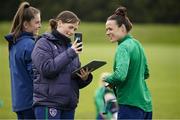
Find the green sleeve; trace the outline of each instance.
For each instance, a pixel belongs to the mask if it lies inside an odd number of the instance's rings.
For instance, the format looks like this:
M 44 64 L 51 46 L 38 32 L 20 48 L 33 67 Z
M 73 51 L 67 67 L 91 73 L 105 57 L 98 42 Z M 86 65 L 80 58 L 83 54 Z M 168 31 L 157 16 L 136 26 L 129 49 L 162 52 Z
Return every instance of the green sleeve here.
M 130 58 L 127 47 L 125 46 L 119 46 L 117 51 L 116 53 L 114 67 L 114 73 L 113 71 L 112 75 L 108 76 L 105 81 L 113 85 L 114 84 L 116 84 L 120 82 L 120 81 L 124 81 L 127 75 L 128 71 Z
M 148 79 L 149 77 L 149 70 L 146 57 L 145 58 L 145 68 L 144 79 Z
M 96 108 L 99 114 L 100 113 L 104 113 L 105 112 L 105 108 L 104 97 L 104 89 L 103 88 L 99 88 L 96 92 L 95 98 L 95 102 Z
M 144 60 L 144 66 L 145 64 L 144 68 L 145 66 L 144 73 L 144 79 L 148 79 L 150 75 L 149 74 L 149 70 L 147 61 L 144 49 L 141 45 L 141 48 L 143 52 Z

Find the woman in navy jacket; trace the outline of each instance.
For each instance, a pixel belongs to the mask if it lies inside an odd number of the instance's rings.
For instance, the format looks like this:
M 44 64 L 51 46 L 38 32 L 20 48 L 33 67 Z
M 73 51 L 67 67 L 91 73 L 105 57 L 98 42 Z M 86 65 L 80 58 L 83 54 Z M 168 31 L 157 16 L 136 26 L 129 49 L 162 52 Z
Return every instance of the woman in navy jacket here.
M 81 47 L 82 43 L 77 43 L 77 39 L 72 45 L 70 38 L 78 28 L 80 21 L 78 17 L 72 12 L 68 11 L 62 11 L 56 18 L 50 20 L 50 25 L 52 30 L 51 33 L 44 33 L 41 37 L 37 42 L 33 51 L 32 56 L 33 63 L 35 67 L 34 71 L 35 75 L 34 84 L 34 98 L 35 114 L 37 119 L 74 119 L 75 108 L 77 107 L 79 96 L 79 89 L 80 89 L 88 85 L 92 80 L 92 76 L 87 69 L 82 69 L 80 74 L 75 76 L 71 76 L 71 73 L 75 70 L 80 67 L 80 63 L 78 55 L 82 51 L 78 51 L 83 48 Z
M 32 106 L 33 102 L 33 80 L 32 75 L 33 77 L 32 70 L 32 64 L 31 55 L 34 45 L 34 37 L 37 33 L 39 29 L 41 26 L 40 11 L 37 9 L 31 6 L 26 2 L 22 2 L 17 11 L 12 24 L 11 33 L 5 37 L 9 44 L 9 61 L 10 65 L 11 81 L 12 101 L 12 103 L 13 111 L 17 113 L 18 119 L 33 119 L 35 118 L 34 113 Z

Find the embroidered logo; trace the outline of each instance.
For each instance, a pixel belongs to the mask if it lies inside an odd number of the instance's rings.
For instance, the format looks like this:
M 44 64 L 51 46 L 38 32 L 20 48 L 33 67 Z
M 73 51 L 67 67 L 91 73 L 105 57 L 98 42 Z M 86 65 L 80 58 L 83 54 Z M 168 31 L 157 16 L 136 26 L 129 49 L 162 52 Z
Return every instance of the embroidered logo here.
M 57 109 L 53 108 L 51 108 L 50 107 L 49 112 L 52 117 L 55 117 L 57 113 Z
M 54 45 L 54 48 L 57 49 L 57 47 L 58 46 Z

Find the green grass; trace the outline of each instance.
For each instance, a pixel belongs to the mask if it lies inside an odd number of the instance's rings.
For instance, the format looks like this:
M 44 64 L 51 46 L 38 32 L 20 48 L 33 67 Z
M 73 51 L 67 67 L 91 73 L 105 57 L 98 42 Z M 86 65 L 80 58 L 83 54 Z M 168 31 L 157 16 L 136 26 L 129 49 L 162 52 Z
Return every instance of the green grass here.
M 153 102 L 153 118 L 160 119 L 180 119 L 180 103 L 179 105 L 180 97 L 180 53 L 180 31 L 179 27 L 172 25 L 155 25 L 134 25 L 134 30 L 133 28 L 132 34 L 143 43 L 145 50 L 147 54 L 150 71 L 150 79 L 146 80 L 151 91 Z M 81 25 L 80 31 L 83 31 L 84 45 L 83 52 L 80 56 L 82 64 L 82 66 L 93 59 L 99 59 L 107 61 L 107 65 L 99 69 L 93 73 L 94 77 L 93 82 L 87 87 L 81 90 L 80 99 L 79 105 L 76 110 L 76 119 L 95 119 L 95 108 L 93 98 L 95 90 L 99 85 L 99 77 L 102 72 L 111 72 L 112 70 L 113 61 L 116 44 L 109 43 L 104 34 L 105 31 L 103 23 L 86 23 Z M 4 104 L 0 109 L 0 119 L 5 118 L 9 119 L 12 118 L 16 118 L 15 114 L 11 110 L 11 100 L 10 83 L 10 79 L 8 59 L 8 54 L 7 45 L 1 41 L 0 48 L 0 100 L 3 100 Z M 0 34 L 1 38 L 3 37 L 2 35 L 8 32 L 9 22 L 0 23 Z M 48 26 L 44 26 L 41 32 L 46 30 Z

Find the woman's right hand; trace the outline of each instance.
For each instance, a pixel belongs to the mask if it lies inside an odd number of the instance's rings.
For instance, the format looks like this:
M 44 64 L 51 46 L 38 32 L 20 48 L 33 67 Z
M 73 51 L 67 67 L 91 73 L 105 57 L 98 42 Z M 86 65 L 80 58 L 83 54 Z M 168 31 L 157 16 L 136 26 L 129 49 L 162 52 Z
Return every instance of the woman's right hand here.
M 71 47 L 77 54 L 79 54 L 83 51 L 81 51 L 82 47 L 82 42 L 78 43 L 77 41 L 79 40 L 75 40 Z

